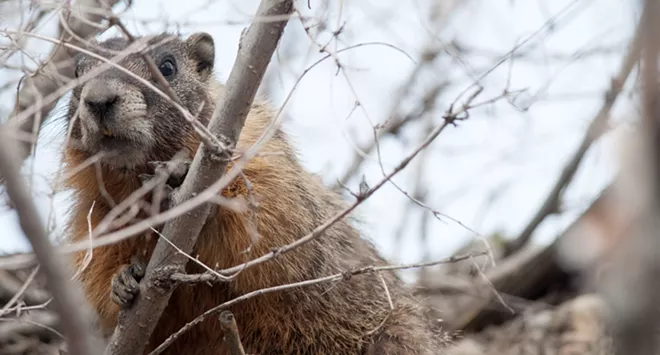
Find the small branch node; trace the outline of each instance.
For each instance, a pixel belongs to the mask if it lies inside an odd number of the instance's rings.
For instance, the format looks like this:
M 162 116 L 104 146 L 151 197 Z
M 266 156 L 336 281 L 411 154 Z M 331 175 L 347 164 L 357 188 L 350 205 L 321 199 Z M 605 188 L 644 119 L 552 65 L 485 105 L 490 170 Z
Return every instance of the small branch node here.
M 234 315 L 230 311 L 226 310 L 221 313 L 219 317 L 220 323 L 225 333 L 226 340 L 229 344 L 230 352 L 231 355 L 245 355 L 245 352 L 241 342 L 239 332 L 237 326 Z

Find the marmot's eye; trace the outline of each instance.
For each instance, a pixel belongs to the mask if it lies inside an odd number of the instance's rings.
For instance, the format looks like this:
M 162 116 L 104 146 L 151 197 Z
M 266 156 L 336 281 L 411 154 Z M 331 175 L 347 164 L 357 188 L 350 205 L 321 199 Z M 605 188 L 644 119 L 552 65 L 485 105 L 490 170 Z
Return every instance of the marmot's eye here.
M 74 76 L 76 79 L 79 78 L 80 74 L 80 70 L 79 65 L 76 65 L 75 69 L 74 70 Z
M 176 66 L 173 58 L 169 57 L 168 57 L 163 60 L 159 66 L 159 69 L 161 73 L 164 77 L 168 77 L 174 75 L 176 72 Z

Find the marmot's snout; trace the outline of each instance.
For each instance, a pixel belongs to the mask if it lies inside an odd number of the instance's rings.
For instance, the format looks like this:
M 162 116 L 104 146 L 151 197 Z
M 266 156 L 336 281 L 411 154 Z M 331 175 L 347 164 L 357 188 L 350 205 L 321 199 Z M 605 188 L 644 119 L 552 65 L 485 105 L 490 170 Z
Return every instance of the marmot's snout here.
M 149 127 L 145 127 L 146 105 L 144 98 L 140 91 L 115 79 L 107 78 L 95 78 L 86 83 L 81 93 L 80 117 L 83 129 L 92 141 L 98 136 L 121 139 L 129 139 L 137 133 L 143 135 L 148 134 Z
M 87 84 L 82 95 L 84 107 L 88 114 L 87 115 L 91 119 L 97 120 L 99 125 L 103 127 L 112 124 L 112 121 L 119 105 L 120 94 L 113 86 L 104 85 L 101 83 L 92 84 L 92 85 Z
M 152 123 L 147 114 L 147 104 L 143 95 L 138 88 L 118 78 L 104 76 L 87 81 L 81 90 L 78 110 L 82 147 L 90 153 L 109 153 L 117 158 L 105 161 L 110 162 L 118 160 L 117 165 L 133 165 L 141 162 L 145 152 L 151 149 L 155 143 Z

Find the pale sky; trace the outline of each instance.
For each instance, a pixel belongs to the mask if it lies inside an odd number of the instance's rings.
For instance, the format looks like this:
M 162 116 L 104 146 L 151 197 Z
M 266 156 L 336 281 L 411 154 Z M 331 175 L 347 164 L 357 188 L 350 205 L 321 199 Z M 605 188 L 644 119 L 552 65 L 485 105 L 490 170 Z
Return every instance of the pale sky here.
M 618 0 L 524 0 L 471 0 L 456 12 L 440 35 L 432 39 L 426 11 L 430 0 L 363 0 L 330 2 L 343 5 L 341 21 L 337 21 L 337 8 L 333 9 L 329 31 L 344 23 L 339 44 L 327 47 L 331 50 L 358 43 L 378 42 L 391 44 L 418 60 L 421 49 L 431 43 L 437 44 L 458 40 L 464 45 L 487 52 L 487 56 L 465 55 L 460 65 L 446 56 L 425 73 L 425 84 L 453 78 L 455 82 L 438 101 L 434 122 L 441 123 L 441 114 L 455 97 L 499 57 L 539 29 L 555 14 L 563 13 L 555 25 L 540 32 L 519 49 L 533 57 L 507 62 L 480 81 L 485 90 L 476 103 L 500 94 L 509 82 L 510 90 L 529 90 L 513 102 L 520 107 L 535 99 L 527 112 L 519 111 L 505 101 L 471 112 L 471 118 L 446 131 L 430 146 L 422 180 L 429 191 L 428 205 L 484 235 L 497 230 L 514 237 L 533 215 L 583 135 L 585 127 L 599 109 L 610 80 L 619 68 L 626 41 L 630 38 L 636 16 L 632 4 Z M 383 122 L 415 64 L 403 53 L 385 45 L 370 45 L 338 54 L 347 75 L 338 74 L 332 59 L 312 70 L 301 82 L 286 110 L 286 126 L 305 166 L 331 183 L 344 172 L 355 146 L 372 138 L 368 122 Z M 136 0 L 125 18 L 130 30 L 139 35 L 163 30 L 162 17 L 172 22 L 184 20 L 188 24 L 180 27 L 182 35 L 205 30 L 214 36 L 216 48 L 216 70 L 218 79 L 225 80 L 235 59 L 239 35 L 256 8 L 256 0 L 178 1 Z M 425 211 L 416 207 L 405 222 L 405 234 L 400 247 L 393 242 L 405 209 L 411 206 L 406 197 L 388 184 L 359 209 L 366 237 L 374 241 L 384 255 L 398 262 L 418 261 L 424 248 L 435 258 L 445 257 L 474 234 L 451 220 L 429 219 L 429 242 L 425 247 L 419 243 L 420 217 Z M 534 242 L 547 243 L 582 211 L 608 180 L 615 168 L 611 138 L 593 147 L 567 194 L 565 215 L 550 218 L 536 231 Z M 285 34 L 285 44 L 293 43 L 289 61 L 279 64 L 277 83 L 269 90 L 275 105 L 281 104 L 301 72 L 321 56 L 310 42 L 298 20 L 292 19 Z M 61 125 L 56 122 L 43 128 L 35 164 L 35 191 L 45 218 L 51 209 L 48 183 L 58 167 Z M 413 150 L 423 133 L 417 125 L 405 130 L 402 139 L 384 139 L 380 146 L 387 172 Z M 13 213 L 0 205 L 0 227 L 4 231 L 0 244 L 0 252 L 11 252 L 29 249 Z M 575 61 L 556 59 L 556 55 L 569 56 L 601 46 L 616 51 Z M 393 180 L 410 192 L 418 168 L 415 162 Z M 368 183 L 375 183 L 383 177 L 373 156 L 364 169 Z M 60 225 L 67 205 L 66 194 L 59 194 L 52 205 Z M 28 51 L 44 58 L 51 45 L 31 40 Z M 14 90 L 0 94 L 0 112 L 11 110 Z M 615 110 L 614 120 L 622 121 L 630 111 L 620 103 Z M 0 70 L 0 84 L 18 74 Z M 53 23 L 40 29 L 40 33 L 53 35 Z M 356 100 L 351 85 L 365 110 L 353 110 Z M 15 24 L 4 20 L 0 27 L 14 28 Z M 311 1 L 311 9 L 318 9 L 320 1 Z M 327 33 L 318 39 L 325 44 L 330 37 Z M 297 1 L 307 14 L 306 1 Z M 148 26 L 138 23 L 139 19 L 153 22 Z M 57 106 L 64 106 L 67 96 Z

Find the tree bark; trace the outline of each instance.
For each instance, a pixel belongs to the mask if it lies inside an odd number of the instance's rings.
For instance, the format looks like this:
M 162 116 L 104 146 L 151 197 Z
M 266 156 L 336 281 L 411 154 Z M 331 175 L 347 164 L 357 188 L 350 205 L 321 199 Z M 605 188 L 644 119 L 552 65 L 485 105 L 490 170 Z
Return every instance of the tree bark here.
M 227 148 L 234 148 L 266 69 L 277 46 L 288 19 L 278 21 L 254 21 L 241 39 L 236 61 L 226 84 L 226 90 L 219 102 L 208 126 L 210 131 L 227 144 Z M 144 352 L 146 342 L 150 337 L 175 288 L 175 284 L 163 282 L 165 276 L 175 271 L 183 270 L 188 259 L 169 245 L 167 241 L 159 240 L 146 271 L 139 293 L 133 306 L 119 315 L 118 324 L 106 350 L 106 355 L 140 354 Z M 188 174 L 179 191 L 173 198 L 176 205 L 203 191 L 223 176 L 229 160 L 218 160 L 218 154 L 202 143 L 194 158 Z M 204 223 L 210 213 L 211 203 L 205 203 L 189 213 L 167 222 L 161 233 L 185 253 L 191 253 Z M 256 14 L 256 18 L 280 17 L 290 14 L 293 8 L 293 0 L 262 0 Z

